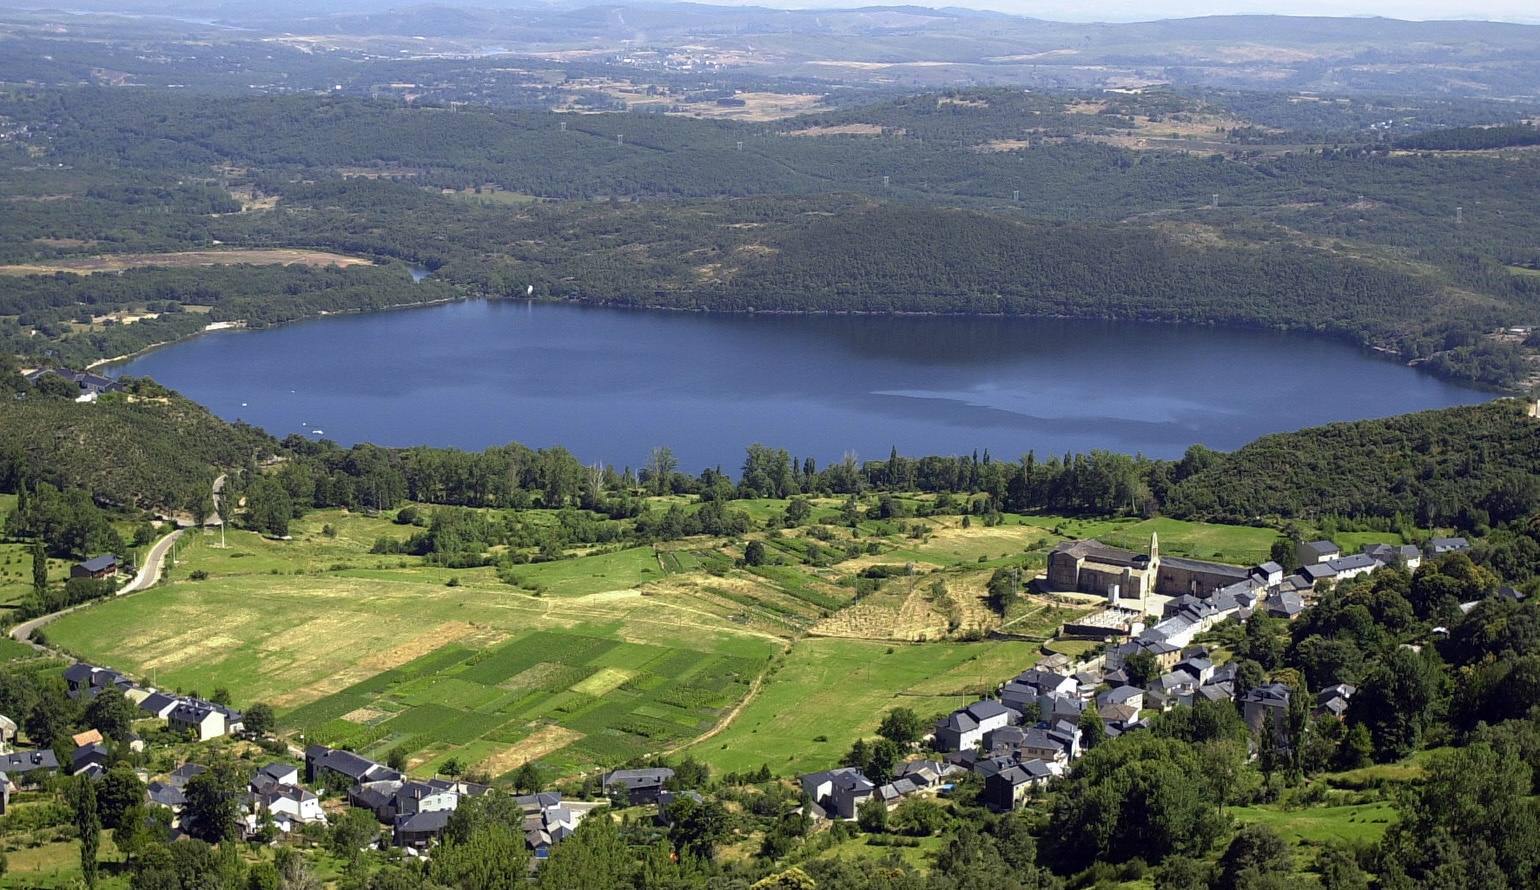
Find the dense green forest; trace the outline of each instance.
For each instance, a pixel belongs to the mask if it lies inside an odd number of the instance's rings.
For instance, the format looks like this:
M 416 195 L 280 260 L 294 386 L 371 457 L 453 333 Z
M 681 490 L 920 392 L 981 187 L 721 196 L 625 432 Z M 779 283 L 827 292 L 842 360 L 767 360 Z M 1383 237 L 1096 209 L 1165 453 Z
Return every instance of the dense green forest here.
M 1520 347 L 1485 337 L 1498 327 L 1536 323 L 1540 256 L 1525 233 L 1540 224 L 1530 194 L 1540 174 L 1537 156 L 1399 155 L 1380 142 L 1284 148 L 1291 133 L 1235 125 L 1225 99 L 1171 95 L 1086 97 L 993 90 L 919 96 L 766 124 L 715 122 L 646 114 L 571 115 L 310 96 L 211 98 L 192 93 L 17 89 L 0 95 L 0 114 L 15 137 L 0 143 L 0 182 L 8 191 L 0 225 L 0 261 L 30 263 L 114 253 L 245 247 L 321 248 L 421 263 L 439 275 L 413 288 L 397 270 L 141 269 L 115 277 L 34 276 L 7 287 L 0 311 L 0 347 L 75 362 L 115 355 L 194 332 L 197 320 L 168 313 L 125 329 L 78 332 L 69 324 L 87 311 L 175 303 L 212 306 L 209 320 L 271 323 L 324 312 L 536 290 L 538 297 L 687 308 L 1060 315 L 1267 326 L 1320 331 L 1384 349 L 1442 375 L 1506 388 L 1528 376 Z M 1212 119 L 1222 151 L 1139 151 L 1098 140 L 1169 121 L 1174 126 Z M 1094 100 L 1097 114 L 1069 110 Z

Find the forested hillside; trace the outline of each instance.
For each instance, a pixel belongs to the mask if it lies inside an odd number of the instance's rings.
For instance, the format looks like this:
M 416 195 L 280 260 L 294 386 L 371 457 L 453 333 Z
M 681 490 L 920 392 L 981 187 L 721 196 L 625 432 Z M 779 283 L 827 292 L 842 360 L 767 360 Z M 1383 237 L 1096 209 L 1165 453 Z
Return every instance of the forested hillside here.
M 1172 487 L 1165 505 L 1170 514 L 1186 517 L 1246 521 L 1266 516 L 1319 518 L 1328 515 L 1392 517 L 1399 514 L 1418 522 L 1456 522 L 1467 528 L 1516 519 L 1534 510 L 1540 501 L 1540 421 L 1527 415 L 1524 402 L 1504 400 L 1480 405 L 1341 424 L 1264 437 L 1215 461 Z
M 110 278 L 32 275 L 6 288 L 0 303 L 0 347 L 78 363 L 193 333 L 199 320 L 152 308 L 178 304 L 209 307 L 207 320 L 269 324 L 320 313 L 536 290 L 536 297 L 712 309 L 960 312 L 1131 318 L 1317 330 L 1381 348 L 1441 375 L 1510 388 L 1531 375 L 1518 344 L 1489 337 L 1496 328 L 1537 323 L 1540 257 L 1527 233 L 1540 224 L 1531 194 L 1540 179 L 1540 155 L 1392 153 L 1386 143 L 1294 148 L 1289 131 L 1246 123 L 1225 100 L 1169 94 L 1134 96 L 1029 94 L 997 90 L 924 95 L 762 125 L 637 114 L 575 115 L 307 96 L 215 98 L 193 94 L 29 89 L 0 93 L 0 181 L 7 193 L 0 221 L 0 258 L 14 275 L 57 263 L 143 252 L 142 268 Z M 213 248 L 323 248 L 369 259 L 402 258 L 439 272 L 415 287 L 396 269 L 154 269 L 154 253 Z M 1168 127 L 1185 134 L 1178 150 L 1157 150 Z M 112 312 L 140 319 L 118 326 Z M 1306 127 L 1332 118 L 1300 116 Z

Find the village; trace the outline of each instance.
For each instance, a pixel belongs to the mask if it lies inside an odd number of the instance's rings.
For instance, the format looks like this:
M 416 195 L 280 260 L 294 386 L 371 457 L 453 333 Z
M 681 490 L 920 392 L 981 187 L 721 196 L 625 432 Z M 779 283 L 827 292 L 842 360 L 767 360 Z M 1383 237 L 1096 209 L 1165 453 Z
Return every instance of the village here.
M 1242 684 L 1236 666 L 1198 638 L 1228 622 L 1243 622 L 1256 613 L 1292 621 L 1311 605 L 1319 586 L 1392 566 L 1413 571 L 1423 559 L 1469 549 L 1464 538 L 1431 538 L 1425 546 L 1368 544 L 1347 555 L 1328 540 L 1301 542 L 1292 573 L 1273 560 L 1247 567 L 1163 555 L 1153 533 L 1146 553 L 1133 552 L 1088 539 L 1062 541 L 1048 556 L 1046 570 L 1029 583 L 1034 594 L 1103 604 L 1060 625 L 1054 639 L 1092 644 L 1078 659 L 1044 648 L 1042 658 L 996 686 L 993 694 L 942 716 L 887 774 L 866 775 L 859 766 L 839 765 L 796 777 L 804 799 L 798 813 L 816 820 L 857 820 L 869 808 L 895 809 L 911 798 L 944 797 L 969 775 L 982 785 L 977 800 L 998 813 L 1017 809 L 1060 776 L 1084 753 L 1087 719 L 1100 722 L 1102 738 L 1147 730 L 1155 714 L 1204 702 L 1235 702 L 1254 736 L 1279 732 L 1295 691 L 1283 683 Z M 240 829 L 247 839 L 275 838 L 327 824 L 349 808 L 367 811 L 379 825 L 379 843 L 397 846 L 411 856 L 427 855 L 462 801 L 506 791 L 461 775 L 412 776 L 399 764 L 386 764 L 345 749 L 314 743 L 302 749 L 269 738 L 268 716 L 254 731 L 243 714 L 226 703 L 165 690 L 110 669 L 75 661 L 62 672 L 70 697 L 88 703 L 109 690 L 136 708 L 135 727 L 154 726 L 185 744 L 232 738 L 261 742 L 287 755 L 252 771 L 240 800 Z M 653 808 L 657 824 L 666 825 L 675 802 L 702 798 L 656 757 L 646 764 L 603 772 L 586 799 L 568 799 L 556 790 L 523 789 L 514 799 L 524 814 L 523 837 L 535 863 L 544 859 L 590 812 L 605 806 Z M 56 774 L 101 779 L 114 759 L 109 740 L 96 728 L 72 736 L 68 758 L 55 748 L 14 748 L 18 723 L 0 716 L 0 815 L 18 789 L 37 786 Z M 147 806 L 166 810 L 174 837 L 182 835 L 186 787 L 208 768 L 191 757 L 165 774 L 139 769 Z M 1356 689 L 1345 682 L 1312 692 L 1311 715 L 1342 718 Z M 72 567 L 71 577 L 114 578 L 120 560 L 107 553 Z M 126 739 L 129 751 L 144 752 L 147 741 L 137 731 Z M 1502 596 L 1522 597 L 1506 587 Z

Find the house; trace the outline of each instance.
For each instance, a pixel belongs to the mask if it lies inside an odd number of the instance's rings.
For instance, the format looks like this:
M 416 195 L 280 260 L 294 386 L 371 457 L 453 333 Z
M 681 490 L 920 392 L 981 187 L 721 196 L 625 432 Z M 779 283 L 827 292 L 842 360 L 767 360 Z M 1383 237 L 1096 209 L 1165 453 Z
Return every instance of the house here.
M 1187 673 L 1193 677 L 1200 685 L 1207 682 L 1212 678 L 1214 671 L 1214 663 L 1205 655 L 1193 654 L 1184 659 L 1175 666 L 1174 671 Z
M 872 792 L 872 797 L 883 802 L 888 809 L 892 809 L 906 796 L 915 793 L 920 789 L 907 779 L 900 778 L 878 787 Z
M 1362 554 L 1378 561 L 1386 565 L 1394 565 L 1409 571 L 1415 570 L 1422 562 L 1422 551 L 1414 545 L 1395 545 L 1380 543 L 1382 544 L 1367 544 L 1362 547 Z
M 256 772 L 252 779 L 251 784 L 254 790 L 273 785 L 299 785 L 299 772 L 298 768 L 289 764 L 275 762 L 269 764 Z
M 1312 587 L 1322 581 L 1333 579 L 1336 575 L 1336 570 L 1328 563 L 1323 562 L 1304 566 L 1299 572 L 1299 576 L 1305 580 Z
M 1138 721 L 1141 708 L 1126 704 L 1106 704 L 1099 707 L 1098 712 L 1106 728 L 1110 731 L 1115 730 L 1120 731 Z
M 424 849 L 440 836 L 446 827 L 452 814 L 451 810 L 431 810 L 397 817 L 394 824 L 393 837 L 396 846 Z
M 1339 558 L 1342 553 L 1335 543 L 1328 540 L 1318 540 L 1299 544 L 1296 549 L 1296 560 L 1302 567 L 1307 567 Z
M 1097 699 L 1099 709 L 1111 705 L 1118 705 L 1132 707 L 1136 713 L 1144 706 L 1144 690 L 1131 686 L 1122 686 L 1101 694 Z
M 87 772 L 93 772 L 104 771 L 111 758 L 108 748 L 102 742 L 98 741 L 77 748 L 72 755 L 70 771 L 71 775 L 77 776 Z
M 186 800 L 183 790 L 178 785 L 156 780 L 149 783 L 146 787 L 146 793 L 147 799 L 150 804 L 170 809 L 175 813 L 179 813 Z
M 451 811 L 457 808 L 461 797 L 460 792 L 446 782 L 430 783 L 411 781 L 404 781 L 396 791 L 393 802 L 395 815 L 410 815 L 420 812 L 443 810 Z
M 1054 777 L 1054 773 L 1045 762 L 1037 759 L 1032 759 L 1012 765 L 986 776 L 981 799 L 990 808 L 999 811 L 1016 810 L 1029 797 L 1032 791 L 1045 785 Z
M 799 778 L 803 789 L 816 805 L 833 817 L 854 819 L 859 805 L 872 795 L 875 787 L 860 771 L 852 767 L 842 767 L 837 769 L 804 775 Z
M 942 720 L 936 731 L 936 740 L 943 750 L 958 751 L 974 747 L 981 743 L 988 732 L 1020 721 L 1020 713 L 1009 708 L 995 700 L 984 699 L 957 711 Z
M 305 750 L 306 781 L 311 784 L 322 782 L 329 776 L 335 776 L 350 783 L 361 783 L 371 781 L 400 781 L 401 773 L 349 751 L 334 749 L 321 745 L 313 745 Z
M 560 806 L 562 802 L 562 796 L 560 792 L 549 791 L 551 792 L 540 792 L 533 794 L 516 796 L 515 801 L 527 814 L 536 813 L 545 808 Z
M 184 763 L 169 774 L 169 782 L 178 788 L 184 788 L 195 777 L 207 772 L 207 768 L 201 765 L 193 763 Z
M 59 769 L 59 763 L 54 751 L 47 749 L 19 750 L 0 755 L 0 772 L 12 778 L 13 783 L 15 777 L 24 776 L 32 772 L 42 770 L 52 771 Z
M 1283 566 L 1274 561 L 1267 561 L 1252 568 L 1249 575 L 1258 582 L 1261 586 L 1270 587 L 1281 583 L 1285 574 Z
M 77 749 L 78 748 L 94 744 L 99 744 L 105 741 L 100 731 L 94 729 L 90 729 L 74 735 L 70 739 Z
M 946 776 L 961 771 L 955 765 L 936 760 L 920 759 L 909 761 L 901 765 L 896 771 L 896 776 L 907 779 L 920 789 L 939 785 Z
M 1253 733 L 1260 734 L 1271 717 L 1275 739 L 1281 743 L 1287 741 L 1287 712 L 1292 691 L 1289 686 L 1279 683 L 1272 683 L 1248 690 L 1243 700 L 1243 715 L 1246 723 Z
M 152 692 L 139 703 L 139 709 L 161 719 L 166 719 L 173 709 L 178 706 L 179 701 L 176 697 L 160 692 Z
M 1340 581 L 1370 573 L 1385 564 L 1370 556 L 1361 553 L 1330 560 L 1326 564 L 1332 570 L 1336 579 Z
M 227 733 L 229 724 L 228 717 L 229 712 L 208 702 L 188 698 L 179 700 L 165 716 L 170 728 L 189 733 L 199 742 L 222 736 Z
M 296 825 L 314 824 L 325 824 L 326 818 L 317 795 L 306 789 L 290 784 L 278 784 L 270 787 L 256 796 L 256 807 L 258 811 L 265 811 L 271 815 L 280 831 L 287 833 Z
M 669 808 L 676 802 L 682 799 L 688 799 L 697 804 L 704 803 L 704 798 L 696 791 L 690 791 L 674 792 L 666 789 L 660 793 L 657 803 L 657 812 L 654 818 L 655 824 L 666 827 L 672 824 L 672 819 L 669 815 Z
M 134 687 L 132 681 L 117 671 L 98 667 L 82 662 L 77 662 L 67 667 L 64 674 L 70 697 L 92 699 L 102 690 L 113 687 L 126 691 Z
M 0 715 L 0 753 L 4 752 L 8 744 L 12 743 L 16 740 L 19 727 L 15 721 L 5 715 Z
M 111 554 L 97 556 L 71 566 L 70 573 L 70 579 L 83 578 L 99 580 L 112 578 L 116 577 L 119 567 L 118 557 Z
M 1316 696 L 1316 706 L 1313 712 L 1314 716 L 1330 716 L 1339 720 L 1344 719 L 1349 705 L 1349 701 L 1356 691 L 1356 687 L 1350 684 L 1337 684 L 1321 690 Z
M 603 787 L 608 790 L 617 786 L 621 787 L 629 803 L 635 805 L 656 803 L 665 783 L 674 777 L 674 772 L 671 768 L 662 767 L 615 770 L 603 776 Z
M 859 772 L 840 775 L 833 781 L 832 807 L 830 812 L 843 819 L 855 819 L 859 809 L 875 792 L 875 785 Z
M 1304 601 L 1298 593 L 1282 589 L 1278 589 L 1268 595 L 1263 604 L 1264 611 L 1270 616 L 1287 620 L 1292 620 L 1300 615 L 1305 609 Z
M 11 795 L 13 791 L 13 786 L 6 774 L 0 773 L 0 816 L 5 815 L 8 809 Z
M 94 401 L 100 394 L 118 391 L 122 388 L 120 383 L 109 378 L 86 371 L 78 371 L 67 368 L 44 368 L 28 372 L 25 376 L 29 383 L 35 384 L 45 376 L 55 376 L 77 385 L 80 391 L 77 401 L 85 402 Z
M 1469 541 L 1462 537 L 1435 537 L 1428 540 L 1425 549 L 1427 554 L 1435 556 L 1449 553 L 1466 551 L 1470 549 Z

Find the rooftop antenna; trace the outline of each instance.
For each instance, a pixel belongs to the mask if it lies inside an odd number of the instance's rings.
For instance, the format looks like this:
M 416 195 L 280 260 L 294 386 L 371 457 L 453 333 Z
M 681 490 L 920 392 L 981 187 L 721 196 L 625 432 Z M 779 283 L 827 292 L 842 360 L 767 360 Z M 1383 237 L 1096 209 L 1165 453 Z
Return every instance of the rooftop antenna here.
M 890 176 L 884 175 L 882 178 L 883 186 L 886 190 L 890 185 Z
M 736 142 L 736 150 L 740 152 L 743 150 L 744 143 L 740 140 Z
M 1457 225 L 1463 224 L 1463 207 L 1457 207 L 1455 209 L 1455 221 Z
M 1215 193 L 1211 195 L 1211 208 L 1218 208 L 1219 204 L 1219 195 Z
M 1014 189 L 1013 192 L 1013 202 L 1019 202 L 1021 197 L 1020 189 Z
M 618 145 L 624 145 L 624 134 L 617 134 L 616 138 Z
M 567 128 L 567 122 L 564 120 L 559 122 L 559 131 L 565 132 Z

